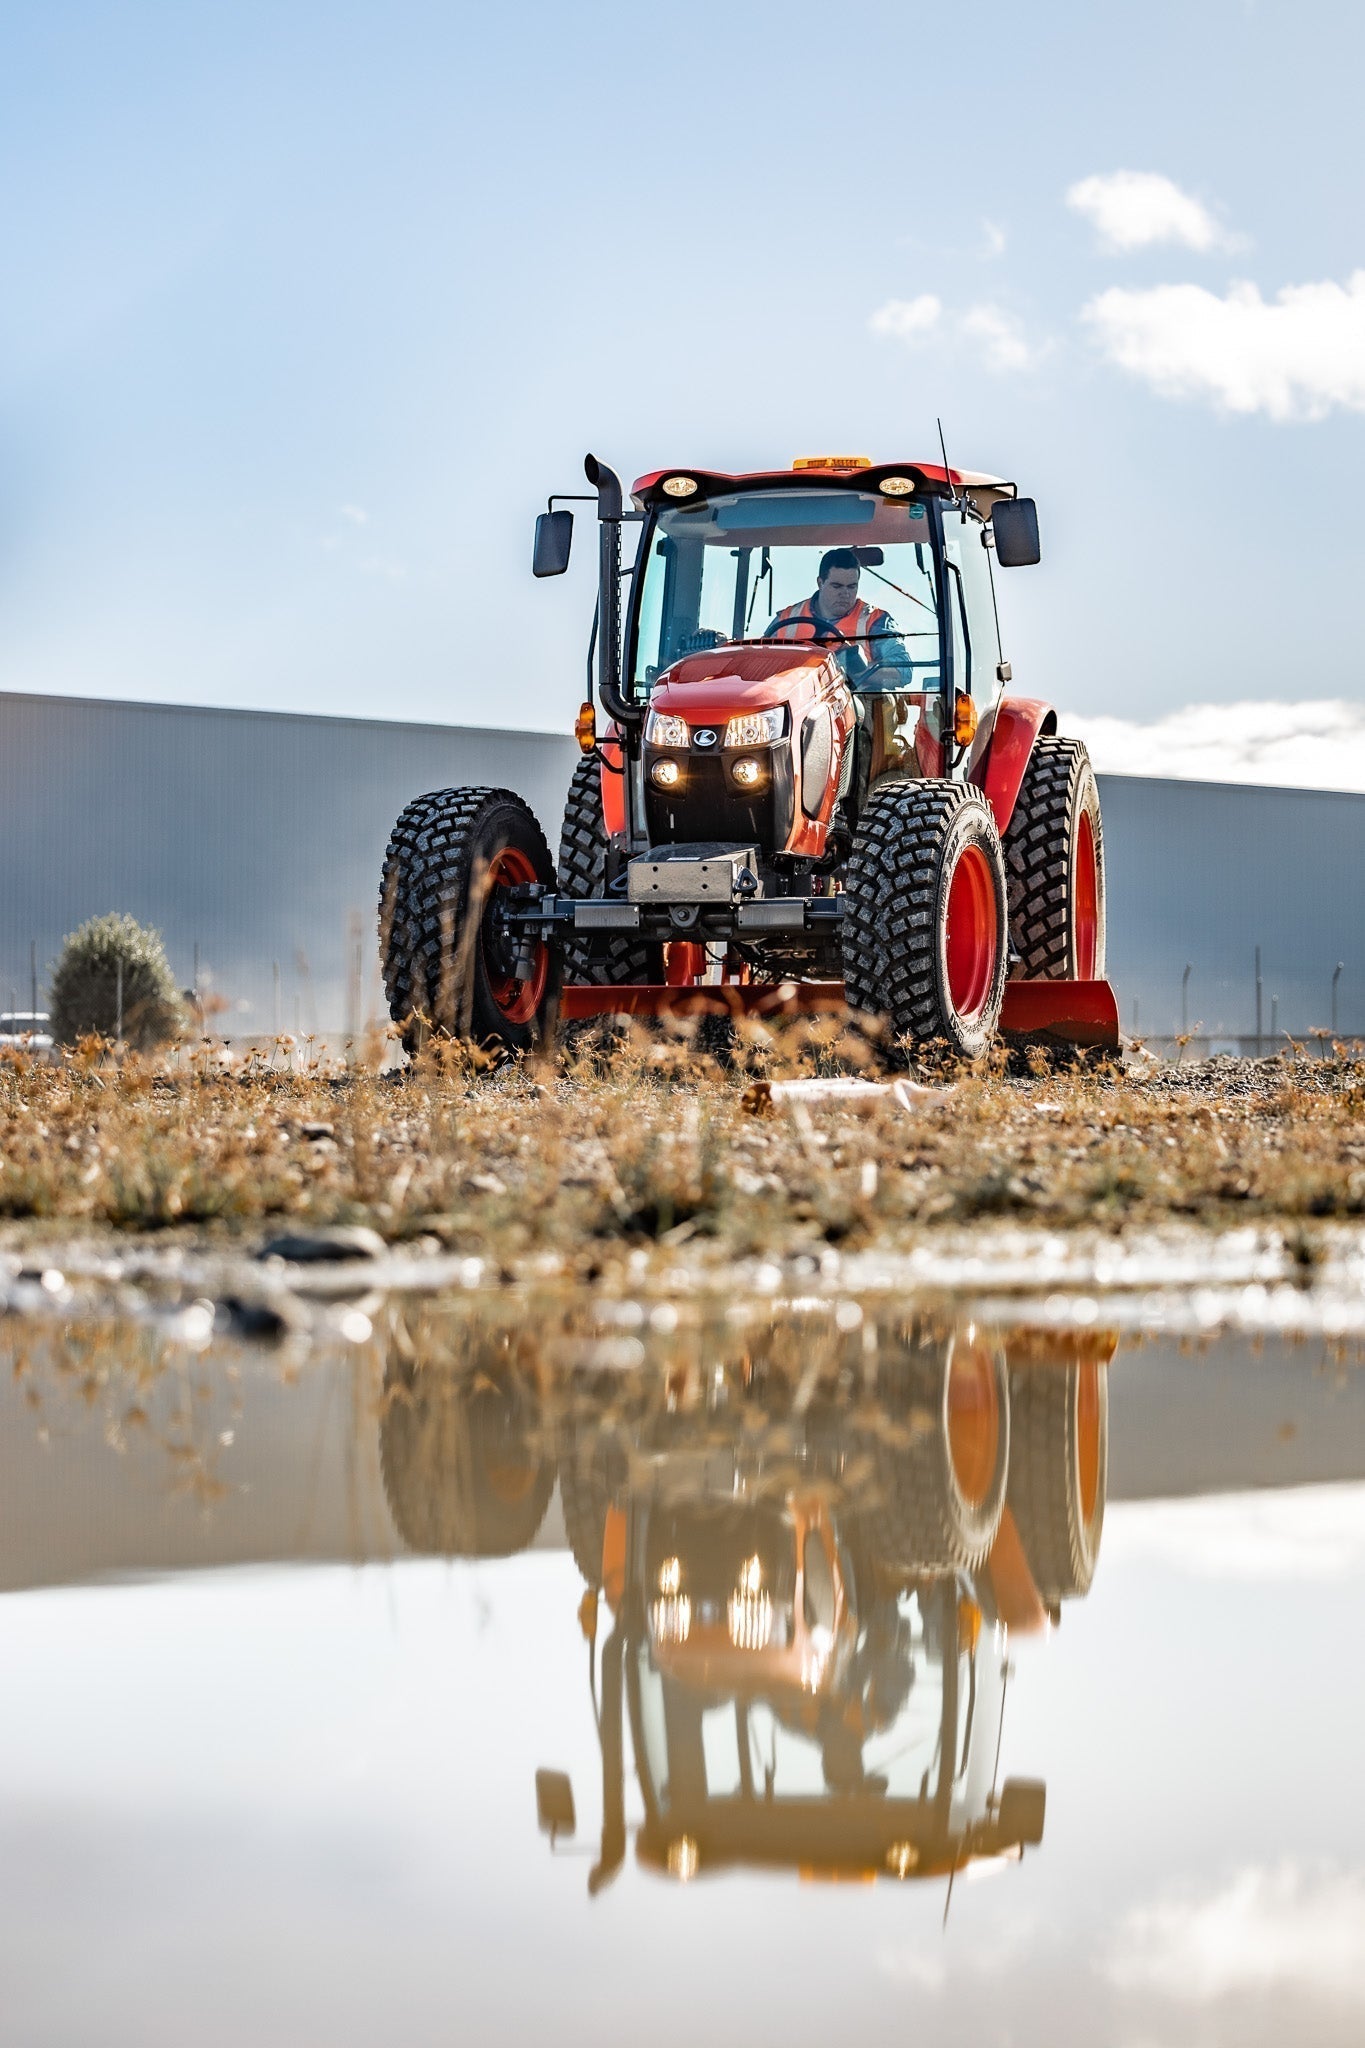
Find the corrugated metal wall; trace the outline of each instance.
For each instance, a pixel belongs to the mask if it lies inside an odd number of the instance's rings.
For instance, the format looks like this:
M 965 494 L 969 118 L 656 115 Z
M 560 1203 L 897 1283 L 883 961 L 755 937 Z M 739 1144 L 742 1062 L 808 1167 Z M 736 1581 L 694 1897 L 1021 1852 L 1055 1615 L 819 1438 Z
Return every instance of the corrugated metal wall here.
M 375 938 L 380 869 L 388 833 L 403 804 L 424 791 L 454 784 L 488 783 L 515 788 L 530 802 L 555 848 L 563 798 L 577 753 L 573 739 L 509 732 L 0 694 L 0 1007 L 29 1007 L 30 945 L 35 941 L 42 1008 L 47 974 L 65 935 L 90 916 L 118 909 L 160 929 L 180 985 L 191 986 L 197 947 L 201 983 L 227 1000 L 220 1027 L 235 1033 L 344 1030 L 382 1011 Z
M 382 722 L 113 703 L 0 693 L 0 1007 L 28 1007 L 30 944 L 36 952 L 42 1006 L 48 970 L 67 931 L 97 912 L 124 910 L 163 931 L 176 975 L 188 988 L 198 947 L 201 981 L 228 1002 L 221 1026 L 237 1033 L 307 1030 L 337 1033 L 381 1010 L 374 940 L 378 878 L 386 836 L 401 806 L 421 791 L 458 783 L 494 783 L 520 790 L 537 813 L 552 845 L 576 751 L 570 737 Z M 1186 1017 L 1209 1037 L 1248 1037 L 1255 1028 L 1255 947 L 1262 947 L 1262 1028 L 1304 1032 L 1330 1024 L 1332 968 L 1340 961 L 1339 1029 L 1365 1032 L 1365 919 L 1357 884 L 1365 865 L 1365 797 L 1102 776 L 1110 888 L 1110 965 L 1127 1027 L 1164 1037 L 1180 1029 L 1182 971 L 1190 963 Z
M 1261 952 L 1262 1032 L 1268 1049 L 1274 1027 L 1300 1035 L 1331 1027 L 1333 967 L 1344 964 L 1338 987 L 1338 1028 L 1343 1034 L 1365 1035 L 1365 910 L 1359 881 L 1365 873 L 1365 795 L 1104 776 L 1099 777 L 1109 860 L 1109 958 L 1125 1029 L 1133 1029 L 1133 1003 L 1143 1035 L 1166 1037 L 1181 1029 L 1183 969 L 1190 966 L 1186 1008 L 1189 1028 L 1200 1027 L 1202 1037 L 1249 1039 L 1256 1029 L 1256 949 Z

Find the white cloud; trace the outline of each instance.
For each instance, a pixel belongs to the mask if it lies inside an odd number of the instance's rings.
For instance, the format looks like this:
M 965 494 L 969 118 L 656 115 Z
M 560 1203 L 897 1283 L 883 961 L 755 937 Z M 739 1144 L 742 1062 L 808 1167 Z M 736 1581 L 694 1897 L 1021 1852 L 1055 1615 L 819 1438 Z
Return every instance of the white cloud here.
M 1036 348 L 1027 341 L 1021 322 L 1012 314 L 993 304 L 981 304 L 969 309 L 961 318 L 961 330 L 980 344 L 985 365 L 993 371 L 1004 372 L 1030 369 L 1046 351 L 1044 347 Z
M 1110 288 L 1087 305 L 1082 313 L 1108 358 L 1165 396 L 1203 398 L 1234 414 L 1264 413 L 1274 420 L 1321 419 L 1335 407 L 1365 412 L 1365 271 L 1355 271 L 1344 285 L 1331 281 L 1286 287 L 1269 303 L 1252 283 L 1236 283 L 1222 296 L 1190 283 L 1143 289 Z
M 1263 701 L 1185 706 L 1147 724 L 1111 716 L 1066 715 L 1061 721 L 1064 732 L 1086 742 L 1097 770 L 1110 773 L 1285 787 L 1365 791 L 1365 706 L 1341 700 L 1298 702 Z
M 1018 317 L 993 303 L 981 303 L 959 312 L 945 309 L 936 295 L 926 294 L 911 300 L 891 300 L 871 315 L 868 325 L 874 335 L 914 347 L 935 334 L 964 338 L 976 346 L 987 369 L 1000 373 L 1031 369 L 1047 352 L 1048 344 L 1032 345 Z
M 1203 253 L 1228 244 L 1228 239 L 1219 224 L 1204 205 L 1162 174 L 1122 170 L 1109 174 L 1091 176 L 1074 183 L 1065 194 L 1066 204 L 1093 223 L 1105 248 L 1115 253 L 1161 244 L 1177 244 Z
M 364 527 L 368 522 L 368 514 L 364 509 L 354 504 L 347 503 L 339 507 L 340 515 L 353 524 Z
M 934 294 L 924 294 L 910 300 L 891 300 L 871 315 L 869 325 L 872 332 L 880 337 L 903 341 L 914 341 L 933 330 L 939 323 L 942 313 L 942 303 Z
M 1207 1896 L 1182 1892 L 1128 1914 L 1104 1972 L 1119 1989 L 1150 1989 L 1186 2004 L 1205 2004 L 1233 1993 L 1285 1990 L 1365 2004 L 1365 1875 L 1359 1872 L 1307 1871 L 1290 1861 L 1273 1868 L 1250 1865 Z
M 1212 1581 L 1269 1584 L 1339 1581 L 1365 1571 L 1365 1486 L 1344 1484 L 1292 1488 L 1265 1493 L 1111 1506 L 1105 1525 L 1105 1565 L 1112 1567 L 1117 1558 L 1153 1559 L 1193 1578 Z
M 988 218 L 983 218 L 982 227 L 985 244 L 983 253 L 987 260 L 997 258 L 1003 254 L 1007 245 L 1006 234 L 1002 227 Z
M 885 1947 L 877 1951 L 875 1960 L 878 1971 L 900 1985 L 927 1992 L 941 1991 L 946 1983 L 947 1970 L 942 1957 L 907 1947 Z
M 406 580 L 409 573 L 407 564 L 394 558 L 379 556 L 368 556 L 361 561 L 360 568 L 364 574 L 392 582 L 400 582 Z

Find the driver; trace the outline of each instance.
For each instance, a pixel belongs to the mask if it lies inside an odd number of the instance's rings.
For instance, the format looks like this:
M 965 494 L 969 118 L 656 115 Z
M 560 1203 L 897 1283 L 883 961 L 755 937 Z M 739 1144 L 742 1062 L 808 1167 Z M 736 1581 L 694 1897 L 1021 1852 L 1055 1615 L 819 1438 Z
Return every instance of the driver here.
M 835 656 L 851 689 L 865 688 L 872 670 L 891 669 L 901 672 L 881 685 L 882 689 L 909 689 L 911 664 L 893 618 L 884 610 L 869 605 L 858 596 L 861 563 L 853 548 L 829 549 L 820 560 L 816 591 L 809 599 L 778 609 L 763 637 L 812 641 L 837 638 L 852 644 L 836 646 Z

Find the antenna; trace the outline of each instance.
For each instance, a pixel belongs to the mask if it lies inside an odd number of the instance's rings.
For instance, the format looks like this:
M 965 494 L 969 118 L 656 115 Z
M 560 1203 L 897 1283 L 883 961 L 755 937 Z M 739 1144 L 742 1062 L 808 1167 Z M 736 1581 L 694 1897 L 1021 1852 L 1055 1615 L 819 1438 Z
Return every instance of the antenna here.
M 946 445 L 941 418 L 937 418 L 936 421 L 946 477 L 953 502 L 958 503 L 957 492 L 952 480 L 952 475 L 946 451 Z

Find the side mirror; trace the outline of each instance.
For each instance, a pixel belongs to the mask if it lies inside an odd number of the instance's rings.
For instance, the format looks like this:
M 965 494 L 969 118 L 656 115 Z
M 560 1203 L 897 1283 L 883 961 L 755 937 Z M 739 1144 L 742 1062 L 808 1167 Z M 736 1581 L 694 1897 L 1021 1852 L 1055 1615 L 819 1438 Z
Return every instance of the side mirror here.
M 997 558 L 1002 567 L 1034 565 L 1040 561 L 1040 544 L 1036 502 L 1030 498 L 997 501 L 992 511 L 991 518 Z
M 1037 1846 L 1043 1838 L 1047 1786 L 1041 1780 L 1007 1779 L 1001 1791 L 997 1821 L 998 1838 L 1003 1845 Z
M 541 578 L 565 573 L 569 563 L 573 528 L 572 511 L 561 509 L 540 514 L 536 522 L 532 569 L 534 577 Z
M 577 1824 L 571 1781 L 568 1774 L 543 1768 L 537 1770 L 535 1780 L 538 1822 L 541 1831 L 549 1834 L 552 1846 L 558 1835 L 573 1836 Z

